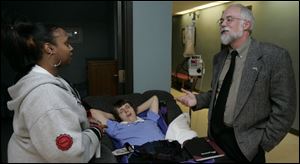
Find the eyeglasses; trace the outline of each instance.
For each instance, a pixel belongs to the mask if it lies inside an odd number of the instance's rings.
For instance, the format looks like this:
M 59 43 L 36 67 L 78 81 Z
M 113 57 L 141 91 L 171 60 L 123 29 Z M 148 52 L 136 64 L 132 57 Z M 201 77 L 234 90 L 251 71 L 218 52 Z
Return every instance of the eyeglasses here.
M 226 19 L 226 23 L 229 24 L 233 22 L 233 20 L 237 19 L 239 20 L 243 20 L 247 21 L 244 19 L 230 16 L 228 16 L 224 19 L 225 18 L 220 18 L 217 22 L 220 27 Z

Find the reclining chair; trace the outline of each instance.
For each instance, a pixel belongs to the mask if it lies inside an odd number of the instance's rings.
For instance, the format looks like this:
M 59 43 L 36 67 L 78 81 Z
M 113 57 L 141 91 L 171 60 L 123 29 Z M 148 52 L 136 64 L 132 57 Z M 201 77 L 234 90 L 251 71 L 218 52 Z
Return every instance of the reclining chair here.
M 159 119 L 158 124 L 164 134 L 166 133 L 167 127 L 169 123 L 182 113 L 181 109 L 176 103 L 176 102 L 171 94 L 165 91 L 157 90 L 150 90 L 143 93 L 136 93 L 124 95 L 112 96 L 89 96 L 83 99 L 84 103 L 85 103 L 91 107 L 97 109 L 102 110 L 106 112 L 111 112 L 113 109 L 113 105 L 117 100 L 122 99 L 126 99 L 130 101 L 134 106 L 138 106 L 149 98 L 154 95 L 158 96 L 159 101 L 165 103 L 164 105 L 160 105 L 160 113 L 161 118 Z M 117 158 L 110 153 L 114 150 L 122 147 L 119 142 L 111 138 L 107 135 L 104 135 L 101 142 L 102 146 L 101 157 L 99 162 L 103 161 L 107 162 L 111 162 L 116 161 L 123 163 L 127 163 L 128 159 L 125 155 Z M 142 118 L 145 112 L 139 114 Z

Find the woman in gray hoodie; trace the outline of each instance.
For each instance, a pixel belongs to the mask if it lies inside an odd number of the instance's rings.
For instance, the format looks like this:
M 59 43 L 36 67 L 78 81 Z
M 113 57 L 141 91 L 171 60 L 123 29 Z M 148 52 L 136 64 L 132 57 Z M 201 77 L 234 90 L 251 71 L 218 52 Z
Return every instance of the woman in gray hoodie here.
M 2 20 L 1 29 L 1 45 L 2 52 L 8 59 L 12 67 L 16 71 L 21 74 L 20 79 L 12 86 L 7 89 L 12 99 L 7 103 L 9 110 L 14 111 L 13 127 L 14 131 L 8 144 L 8 162 L 15 162 L 19 163 L 30 162 L 36 162 L 40 163 L 47 162 L 89 162 L 94 156 L 100 157 L 100 142 L 102 130 L 101 124 L 96 122 L 90 123 L 85 108 L 82 106 L 80 98 L 76 91 L 59 75 L 59 68 L 70 63 L 72 58 L 72 52 L 73 48 L 70 44 L 68 34 L 63 28 L 53 25 L 38 23 L 34 24 L 19 18 L 6 21 Z

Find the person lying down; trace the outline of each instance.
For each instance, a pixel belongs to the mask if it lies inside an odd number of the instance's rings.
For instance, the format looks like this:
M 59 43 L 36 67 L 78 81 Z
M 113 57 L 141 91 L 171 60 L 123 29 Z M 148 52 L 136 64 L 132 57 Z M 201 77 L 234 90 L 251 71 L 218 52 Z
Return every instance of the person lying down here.
M 197 136 L 197 133 L 191 129 L 189 125 L 190 119 L 188 113 L 183 113 L 173 120 L 169 125 L 169 126 L 165 136 L 161 130 L 158 126 L 157 122 L 160 117 L 159 113 L 159 102 L 158 97 L 154 95 L 136 108 L 133 108 L 133 105 L 128 101 L 123 99 L 118 101 L 114 104 L 114 108 L 112 114 L 98 110 L 92 109 L 90 111 L 94 119 L 99 121 L 103 124 L 108 126 L 104 131 L 111 137 L 121 142 L 121 146 L 128 142 L 131 145 L 142 145 L 148 142 L 163 140 L 176 140 L 182 145 L 184 141 L 191 139 Z M 136 115 L 147 110 L 148 109 L 147 113 L 145 118 L 141 118 Z

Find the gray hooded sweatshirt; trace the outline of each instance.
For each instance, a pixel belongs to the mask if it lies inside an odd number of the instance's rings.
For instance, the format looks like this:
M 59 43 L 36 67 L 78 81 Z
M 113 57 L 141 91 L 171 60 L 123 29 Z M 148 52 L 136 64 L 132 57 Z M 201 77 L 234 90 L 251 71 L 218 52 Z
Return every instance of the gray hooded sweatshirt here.
M 27 162 L 36 162 L 40 163 L 47 162 L 88 162 L 95 154 L 99 150 L 100 142 L 94 132 L 89 128 L 89 124 L 86 112 L 80 101 L 80 98 L 73 94 L 73 90 L 66 81 L 59 77 L 55 77 L 39 66 L 35 66 L 32 71 L 18 81 L 15 85 L 11 86 L 8 90 L 12 100 L 7 103 L 9 110 L 14 111 L 13 126 L 14 131 L 8 144 L 8 162 L 26 163 Z

